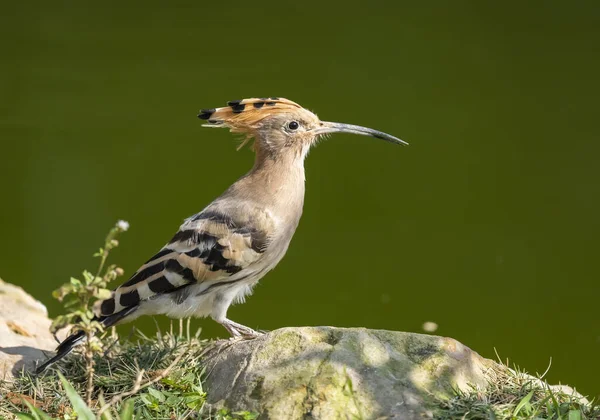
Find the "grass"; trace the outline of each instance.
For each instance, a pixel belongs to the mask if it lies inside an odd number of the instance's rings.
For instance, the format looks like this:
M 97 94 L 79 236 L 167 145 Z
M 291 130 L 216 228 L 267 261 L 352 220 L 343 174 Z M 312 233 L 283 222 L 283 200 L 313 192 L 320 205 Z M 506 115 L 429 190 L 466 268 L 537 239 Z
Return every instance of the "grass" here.
M 129 419 L 128 409 L 136 418 L 153 419 L 183 419 L 190 418 L 226 420 L 240 419 L 247 420 L 254 419 L 257 415 L 247 412 L 209 411 L 206 405 L 206 394 L 202 386 L 203 369 L 201 359 L 210 342 L 199 338 L 199 332 L 191 337 L 189 333 L 189 324 L 185 333 L 182 322 L 178 333 L 159 333 L 154 337 L 147 337 L 137 331 L 137 340 L 114 344 L 105 355 L 95 356 L 94 388 L 91 405 L 86 404 L 81 397 L 77 400 L 69 390 L 71 386 L 77 397 L 85 395 L 87 388 L 86 362 L 84 357 L 70 356 L 52 369 L 37 377 L 25 371 L 11 382 L 0 382 L 0 419 L 22 418 L 43 420 L 45 415 L 59 419 L 95 418 L 102 412 L 101 419 Z M 56 375 L 63 375 L 68 381 L 62 382 Z
M 0 383 L 0 418 L 46 419 L 32 414 L 37 408 L 53 418 L 72 419 L 76 417 L 81 419 L 94 418 L 105 407 L 102 419 L 183 419 L 250 420 L 257 417 L 256 413 L 245 412 L 209 411 L 206 405 L 206 393 L 202 385 L 203 369 L 201 361 L 211 341 L 199 339 L 199 330 L 193 337 L 181 322 L 178 332 L 158 333 L 152 338 L 137 332 L 135 340 L 113 345 L 105 356 L 97 356 L 94 378 L 94 390 L 92 404 L 88 407 L 81 397 L 77 403 L 69 394 L 69 385 L 78 396 L 84 396 L 87 386 L 85 357 L 70 356 L 55 369 L 37 377 L 25 372 L 11 383 Z M 504 368 L 493 372 L 493 380 L 486 391 L 474 389 L 469 392 L 456 391 L 454 398 L 441 401 L 434 413 L 435 419 L 541 419 L 574 420 L 600 419 L 600 407 L 581 398 L 550 387 L 541 380 L 516 369 Z M 59 373 L 70 380 L 62 382 L 56 377 Z M 16 416 L 18 412 L 28 412 L 30 417 Z
M 83 357 L 69 357 L 41 375 L 35 376 L 25 370 L 11 382 L 0 382 L 0 418 L 11 418 L 44 420 L 50 418 L 111 420 L 115 418 L 126 420 L 133 418 L 172 419 L 200 418 L 249 420 L 257 417 L 253 413 L 245 412 L 232 413 L 222 410 L 211 413 L 206 405 L 206 395 L 202 386 L 203 371 L 200 362 L 203 353 L 208 346 L 208 341 L 199 339 L 199 330 L 195 336 L 190 336 L 189 319 L 184 333 L 183 319 L 179 321 L 179 334 L 173 334 L 173 328 L 165 335 L 158 330 L 156 337 L 148 337 L 137 331 L 137 341 L 118 341 L 113 327 L 110 336 L 94 315 L 96 304 L 112 295 L 108 285 L 124 273 L 116 264 L 106 264 L 111 250 L 119 245 L 117 237 L 130 228 L 126 221 L 118 221 L 109 231 L 101 248 L 93 255 L 100 260 L 96 270 L 83 272 L 81 279 L 71 278 L 52 294 L 65 305 L 66 313 L 57 317 L 52 323 L 51 333 L 70 325 L 73 330 L 83 331 L 88 339 L 77 350 Z
M 448 400 L 440 401 L 435 417 L 443 420 L 474 419 L 536 419 L 577 420 L 600 419 L 600 405 L 596 402 L 590 402 L 577 394 L 566 393 L 556 387 L 552 387 L 543 381 L 543 376 L 533 377 L 517 368 L 511 370 L 506 362 L 501 369 L 494 371 L 492 380 L 485 391 L 473 389 L 469 392 L 456 391 L 454 397 Z
M 55 297 L 65 303 L 67 313 L 57 318 L 53 324 L 54 329 L 70 324 L 85 332 L 89 339 L 85 345 L 80 347 L 78 356 L 71 356 L 38 377 L 24 371 L 10 382 L 0 380 L 0 419 L 46 420 L 50 418 L 119 420 L 142 419 L 184 419 L 251 420 L 257 417 L 256 413 L 213 410 L 206 404 L 206 393 L 201 383 L 204 373 L 201 361 L 211 342 L 199 338 L 200 334 L 190 335 L 189 320 L 186 327 L 180 320 L 178 333 L 174 333 L 172 328 L 164 335 L 159 329 L 155 337 L 148 337 L 137 331 L 135 340 L 118 341 L 113 328 L 110 335 L 94 320 L 92 309 L 94 302 L 106 298 L 108 284 L 124 273 L 115 265 L 105 266 L 109 251 L 118 245 L 116 235 L 127 230 L 127 222 L 119 222 L 110 230 L 103 247 L 95 255 L 101 259 L 96 276 L 85 270 L 82 280 L 73 278 L 54 293 Z M 510 370 L 506 367 L 494 372 L 495 377 L 486 391 L 457 392 L 453 398 L 439 402 L 434 417 L 441 419 L 536 419 L 577 420 L 600 419 L 600 407 L 574 395 L 569 395 L 548 386 L 542 381 L 517 370 Z M 345 386 L 345 391 L 353 395 L 354 390 L 350 380 Z
M 258 414 L 247 412 L 210 411 L 206 405 L 206 393 L 202 385 L 203 372 L 202 358 L 212 341 L 199 339 L 199 331 L 194 335 L 190 335 L 189 328 L 180 323 L 178 331 L 159 332 L 152 338 L 137 332 L 135 339 L 113 345 L 105 356 L 96 356 L 92 405 L 88 407 L 81 398 L 76 402 L 68 392 L 68 386 L 72 386 L 77 396 L 84 396 L 87 388 L 86 362 L 83 356 L 70 356 L 55 369 L 37 377 L 25 372 L 12 382 L 0 383 L 0 418 L 46 419 L 31 414 L 37 408 L 55 419 L 94 418 L 105 407 L 102 419 L 131 419 L 129 412 L 139 419 L 185 419 L 250 420 L 256 418 Z M 574 420 L 600 419 L 600 407 L 575 395 L 570 395 L 550 387 L 542 381 L 516 369 L 504 367 L 493 372 L 493 380 L 486 391 L 473 389 L 469 392 L 456 392 L 453 398 L 439 402 L 433 418 L 442 419 L 541 419 Z M 62 382 L 57 377 L 58 372 L 68 379 L 68 383 Z M 17 416 L 17 412 L 28 412 L 29 417 Z M 102 341 L 111 342 L 110 335 Z

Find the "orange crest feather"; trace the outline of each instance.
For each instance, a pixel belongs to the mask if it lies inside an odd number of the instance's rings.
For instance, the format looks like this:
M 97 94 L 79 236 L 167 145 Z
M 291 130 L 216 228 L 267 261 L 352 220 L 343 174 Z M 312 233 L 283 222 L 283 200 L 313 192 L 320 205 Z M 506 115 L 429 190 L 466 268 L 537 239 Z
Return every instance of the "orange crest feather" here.
M 271 97 L 269 98 L 252 98 L 240 100 L 229 101 L 227 107 L 212 109 L 203 109 L 198 116 L 200 119 L 207 120 L 206 126 L 220 126 L 224 125 L 230 128 L 235 132 L 248 132 L 258 122 L 270 115 L 295 109 L 301 108 L 301 106 L 294 102 L 284 98 Z
M 242 148 L 253 136 L 256 124 L 270 115 L 301 108 L 299 104 L 284 98 L 272 97 L 267 98 L 251 98 L 240 100 L 229 101 L 228 106 L 214 109 L 202 109 L 197 117 L 206 121 L 205 127 L 228 127 L 232 133 L 238 133 L 247 135 L 237 150 Z

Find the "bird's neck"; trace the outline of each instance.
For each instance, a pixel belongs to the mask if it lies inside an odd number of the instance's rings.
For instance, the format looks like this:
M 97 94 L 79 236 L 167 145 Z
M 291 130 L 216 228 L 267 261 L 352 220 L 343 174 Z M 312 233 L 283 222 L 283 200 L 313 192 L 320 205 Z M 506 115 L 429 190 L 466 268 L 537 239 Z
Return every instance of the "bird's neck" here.
M 289 217 L 291 222 L 299 218 L 302 211 L 305 187 L 304 160 L 303 154 L 286 153 L 274 154 L 257 151 L 255 163 L 251 171 L 237 182 L 235 188 L 237 192 L 243 192 L 247 199 L 263 204 L 271 211 L 285 218 Z

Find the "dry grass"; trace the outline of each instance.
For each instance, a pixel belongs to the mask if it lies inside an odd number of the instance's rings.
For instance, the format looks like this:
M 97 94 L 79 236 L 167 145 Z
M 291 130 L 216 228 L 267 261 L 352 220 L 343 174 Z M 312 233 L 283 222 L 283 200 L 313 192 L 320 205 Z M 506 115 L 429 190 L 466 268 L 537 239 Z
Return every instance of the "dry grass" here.
M 133 412 L 136 418 L 161 419 L 211 418 L 218 419 L 251 419 L 255 417 L 251 412 L 231 413 L 226 411 L 210 412 L 205 405 L 206 395 L 202 386 L 203 370 L 201 360 L 210 341 L 199 339 L 199 332 L 193 336 L 189 336 L 189 329 L 180 328 L 179 333 L 159 333 L 154 337 L 147 337 L 137 331 L 137 340 L 114 344 L 105 356 L 96 356 L 92 402 L 88 407 L 95 416 L 102 414 L 103 419 L 124 418 L 120 415 L 128 402 L 133 404 Z M 26 372 L 12 382 L 0 383 L 0 418 L 17 418 L 16 412 L 32 412 L 31 406 L 35 407 L 54 418 L 73 419 L 77 414 L 84 419 L 57 376 L 58 371 L 66 378 L 80 396 L 86 395 L 87 379 L 85 358 L 79 355 L 71 355 L 51 369 L 38 377 Z M 42 418 L 31 415 L 23 418 Z
M 540 419 L 573 420 L 600 419 L 600 406 L 584 398 L 575 392 L 566 393 L 564 389 L 550 386 L 542 380 L 544 375 L 534 377 L 522 371 L 518 368 L 510 369 L 507 361 L 502 368 L 494 372 L 493 379 L 485 391 L 474 389 L 469 392 L 463 392 L 457 391 L 455 397 L 449 400 L 441 401 L 435 417 L 444 420 L 457 419 Z

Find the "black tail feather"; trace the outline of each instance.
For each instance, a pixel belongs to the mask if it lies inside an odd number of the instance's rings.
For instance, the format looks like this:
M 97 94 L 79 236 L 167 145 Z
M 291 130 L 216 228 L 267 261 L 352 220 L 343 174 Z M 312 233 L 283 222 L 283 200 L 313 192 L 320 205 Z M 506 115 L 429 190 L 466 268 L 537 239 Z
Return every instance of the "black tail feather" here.
M 37 375 L 41 373 L 50 366 L 65 357 L 72 351 L 74 347 L 81 343 L 85 339 L 85 334 L 82 330 L 72 334 L 61 343 L 56 350 L 56 355 L 38 367 L 35 372 Z M 115 314 L 104 317 L 96 317 L 95 320 L 100 322 L 106 328 L 114 325 L 132 313 L 139 307 L 134 306 L 133 307 L 127 308 Z
M 85 333 L 81 331 L 79 331 L 73 334 L 72 334 L 59 345 L 56 350 L 56 355 L 41 365 L 36 369 L 35 373 L 38 374 L 42 373 L 47 367 L 55 363 L 70 353 L 73 349 L 80 341 L 84 339 Z

